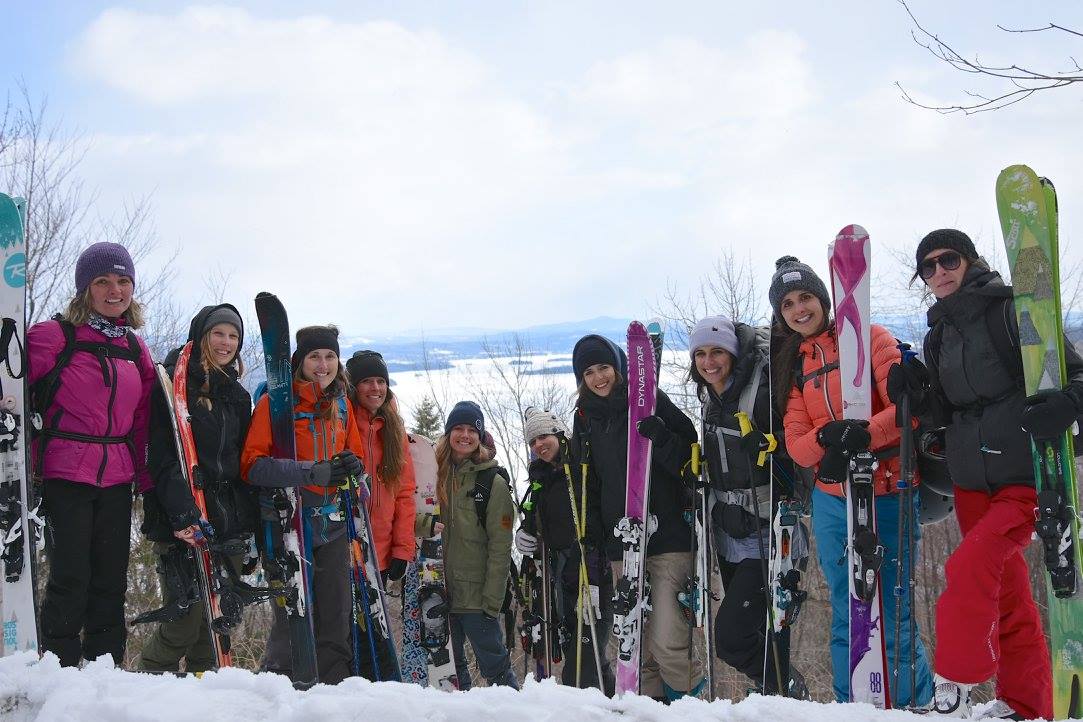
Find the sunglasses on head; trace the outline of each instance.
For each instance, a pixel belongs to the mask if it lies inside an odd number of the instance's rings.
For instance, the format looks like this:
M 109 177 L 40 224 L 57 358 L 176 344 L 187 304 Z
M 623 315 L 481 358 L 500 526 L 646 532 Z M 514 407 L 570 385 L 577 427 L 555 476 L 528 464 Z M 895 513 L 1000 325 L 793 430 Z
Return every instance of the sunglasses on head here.
M 930 279 L 936 272 L 936 267 L 938 264 L 947 271 L 952 271 L 959 268 L 963 257 L 958 252 L 952 251 L 947 251 L 937 256 L 923 260 L 920 264 L 918 269 L 920 274 L 923 279 Z

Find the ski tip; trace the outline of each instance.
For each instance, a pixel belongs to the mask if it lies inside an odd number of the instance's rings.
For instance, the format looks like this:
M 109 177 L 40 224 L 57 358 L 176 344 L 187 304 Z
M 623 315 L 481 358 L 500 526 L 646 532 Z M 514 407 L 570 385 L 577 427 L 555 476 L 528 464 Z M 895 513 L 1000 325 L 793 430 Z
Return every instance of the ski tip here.
M 661 319 L 657 317 L 653 317 L 647 322 L 646 327 L 649 334 L 656 335 L 661 334 L 663 329 Z
M 868 240 L 869 235 L 865 228 L 858 224 L 852 224 L 844 227 L 837 233 L 835 241 L 863 241 Z

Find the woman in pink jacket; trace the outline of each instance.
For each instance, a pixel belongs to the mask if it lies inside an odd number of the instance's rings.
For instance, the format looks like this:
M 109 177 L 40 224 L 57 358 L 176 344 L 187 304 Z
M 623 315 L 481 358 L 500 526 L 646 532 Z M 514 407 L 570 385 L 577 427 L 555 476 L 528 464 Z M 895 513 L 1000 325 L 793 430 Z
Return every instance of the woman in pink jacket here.
M 49 574 L 40 616 L 42 651 L 55 653 L 64 667 L 110 654 L 116 664 L 123 664 L 126 638 L 124 614 L 133 490 L 146 491 L 153 485 L 145 467 L 149 397 L 155 381 L 154 363 L 143 341 L 132 332 L 143 324 L 142 307 L 134 300 L 135 274 L 132 258 L 122 245 L 102 242 L 88 247 L 78 259 L 75 274 L 76 293 L 61 318 L 35 324 L 28 331 L 29 382 L 35 410 L 41 413 L 43 428 L 33 444 L 31 460 L 35 479 L 43 482 L 43 499 L 46 510 Z

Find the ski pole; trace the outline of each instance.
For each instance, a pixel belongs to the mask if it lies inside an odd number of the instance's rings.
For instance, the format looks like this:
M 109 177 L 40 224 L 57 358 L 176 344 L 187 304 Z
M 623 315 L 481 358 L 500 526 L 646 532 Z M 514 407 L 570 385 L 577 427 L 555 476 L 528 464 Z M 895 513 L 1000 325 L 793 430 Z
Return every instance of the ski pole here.
M 789 697 L 788 690 L 783 684 L 781 664 L 777 638 L 774 629 L 774 612 L 771 594 L 772 583 L 768 567 L 767 551 L 764 547 L 762 530 L 757 529 L 757 535 L 761 561 L 761 571 L 764 583 L 764 592 L 768 616 L 768 630 L 766 635 L 769 639 L 773 656 L 778 695 Z M 755 467 L 763 467 L 767 461 L 768 455 L 777 448 L 777 442 L 773 434 L 766 434 L 767 448 L 760 451 L 755 458 L 749 453 L 750 470 Z M 738 421 L 742 438 L 753 431 L 753 426 L 747 413 L 738 411 L 735 415 Z M 760 520 L 757 487 L 750 475 L 749 483 L 758 527 Z M 765 660 L 764 679 L 764 691 L 766 684 L 766 662 Z
M 894 643 L 892 666 L 895 698 L 901 701 L 899 681 L 901 661 L 901 637 L 903 598 L 907 593 L 902 584 L 912 585 L 909 572 L 913 551 L 909 546 L 911 542 L 910 527 L 906 522 L 910 518 L 909 509 L 912 498 L 913 474 L 913 439 L 911 401 L 909 394 L 903 394 L 896 406 L 896 421 L 900 431 L 900 475 L 896 487 L 899 497 L 898 501 L 897 538 L 900 546 L 896 559 L 896 581 L 894 589 L 895 602 Z M 908 343 L 900 342 L 897 346 L 901 355 L 901 364 L 906 365 L 916 356 Z M 913 705 L 913 682 L 911 682 L 910 692 Z M 912 650 L 914 641 L 911 636 L 910 641 Z M 906 565 L 902 559 L 906 553 Z M 913 611 L 911 607 L 910 614 L 912 619 Z

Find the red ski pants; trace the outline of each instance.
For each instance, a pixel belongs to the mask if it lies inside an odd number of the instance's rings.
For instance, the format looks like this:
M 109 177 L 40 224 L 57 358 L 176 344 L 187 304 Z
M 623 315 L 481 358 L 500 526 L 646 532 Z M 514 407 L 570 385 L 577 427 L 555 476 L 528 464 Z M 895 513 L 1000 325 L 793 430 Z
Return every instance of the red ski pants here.
M 955 488 L 955 510 L 964 537 L 945 565 L 946 587 L 937 604 L 935 670 L 941 676 L 959 683 L 976 684 L 997 676 L 997 696 L 1027 718 L 1053 719 L 1051 661 L 1039 613 L 1031 592 L 1028 569 L 1023 553 L 1034 529 L 1035 489 L 1016 485 L 1001 488 L 992 494 Z

